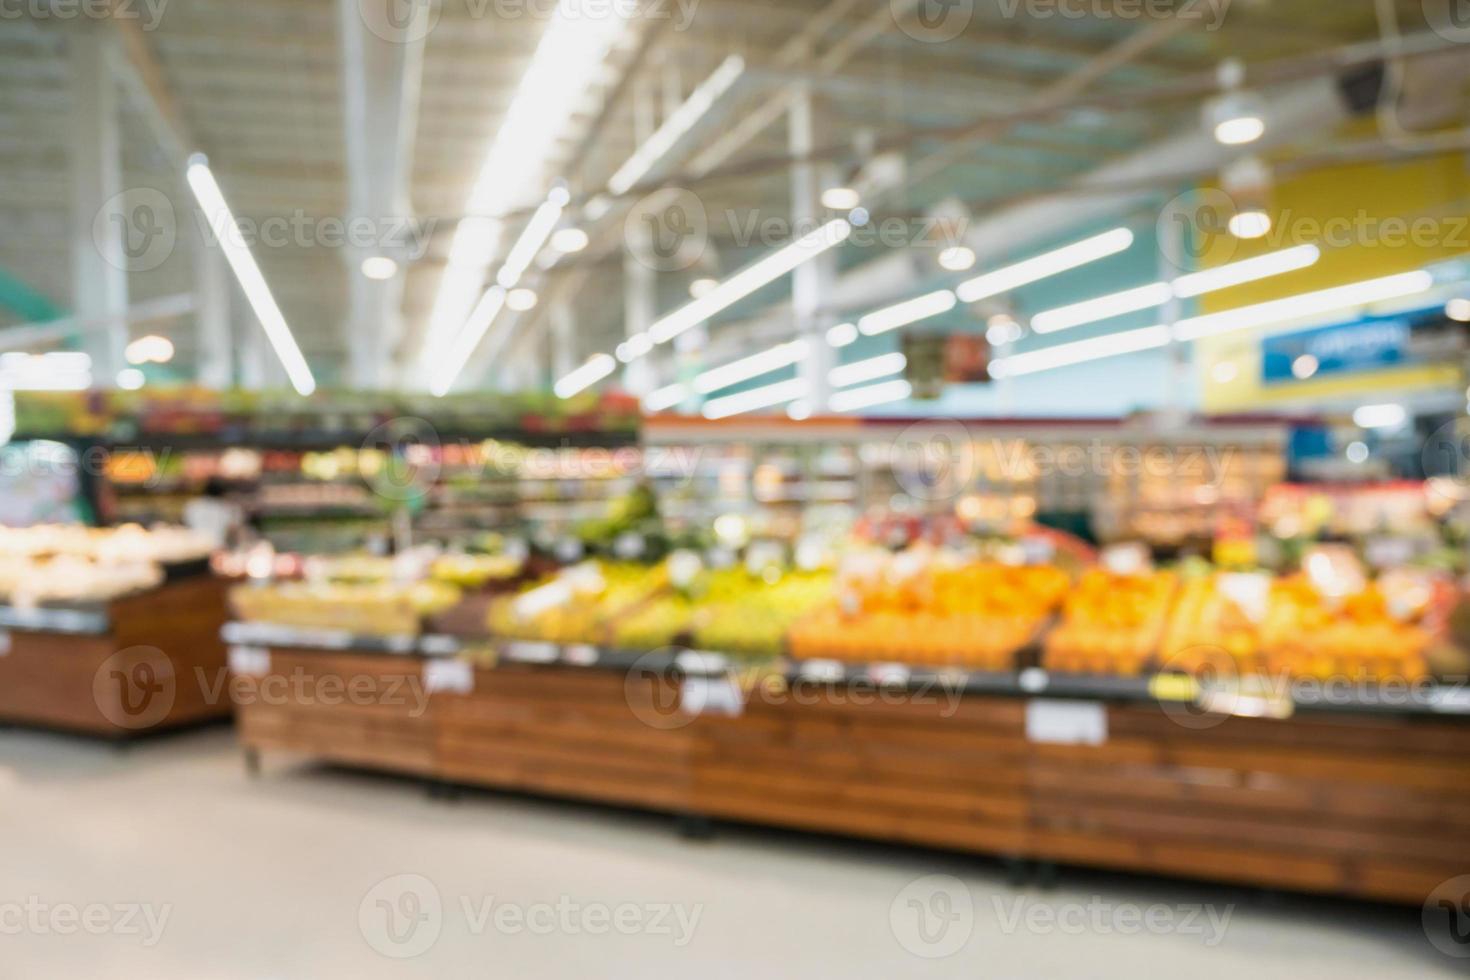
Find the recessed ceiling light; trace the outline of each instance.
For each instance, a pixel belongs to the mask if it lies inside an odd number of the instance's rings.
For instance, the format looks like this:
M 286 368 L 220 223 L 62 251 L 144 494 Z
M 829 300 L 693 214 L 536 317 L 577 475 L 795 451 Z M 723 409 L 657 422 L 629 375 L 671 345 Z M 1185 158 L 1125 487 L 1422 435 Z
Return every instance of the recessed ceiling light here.
M 580 252 L 586 248 L 590 241 L 587 232 L 580 228 L 574 227 L 558 229 L 552 236 L 550 242 L 552 248 L 558 252 L 565 254 Z
M 538 297 L 533 290 L 526 288 L 518 288 L 510 291 L 506 298 L 506 306 L 513 311 L 520 312 L 529 311 L 537 305 Z
M 938 262 L 941 267 L 948 271 L 964 271 L 973 267 L 976 261 L 976 253 L 967 246 L 958 245 L 945 248 L 939 253 Z
M 821 196 L 821 202 L 825 208 L 841 211 L 849 211 L 857 207 L 861 201 L 861 196 L 857 190 L 849 187 L 833 187 L 825 190 Z
M 386 256 L 371 256 L 364 259 L 361 265 L 361 272 L 366 278 L 377 281 L 383 281 L 391 279 L 397 274 L 399 267 L 395 260 Z
M 1263 237 L 1271 230 L 1272 222 L 1270 217 L 1264 210 L 1252 209 L 1239 212 L 1231 217 L 1228 222 L 1228 231 L 1237 238 L 1249 240 Z

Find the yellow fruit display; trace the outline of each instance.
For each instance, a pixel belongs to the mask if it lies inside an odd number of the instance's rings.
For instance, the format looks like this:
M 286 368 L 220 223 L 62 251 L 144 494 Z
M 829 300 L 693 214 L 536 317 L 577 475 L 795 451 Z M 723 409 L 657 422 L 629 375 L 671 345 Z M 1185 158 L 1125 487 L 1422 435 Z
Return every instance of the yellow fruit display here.
M 1217 576 L 1207 575 L 1190 579 L 1180 589 L 1164 638 L 1160 654 L 1161 665 L 1168 669 L 1192 673 L 1222 669 L 1226 663 L 1239 674 L 1259 673 L 1264 667 L 1261 628 L 1221 589 Z
M 615 622 L 668 587 L 668 573 L 665 565 L 648 567 L 629 563 L 589 562 L 549 577 L 515 595 L 499 597 L 490 603 L 486 624 L 493 635 L 511 639 L 601 645 L 613 643 Z
M 230 603 L 240 620 L 312 629 L 346 630 L 363 635 L 418 635 L 423 618 L 443 612 L 461 600 L 458 588 L 440 583 L 422 582 L 406 586 L 386 584 L 321 584 L 293 582 L 271 585 L 240 585 L 230 591 Z
M 777 656 L 783 652 L 787 632 L 794 623 L 818 605 L 830 599 L 833 587 L 832 575 L 826 572 L 789 572 L 772 581 L 748 575 L 742 568 L 713 573 L 708 591 L 694 614 L 694 643 L 699 649 L 753 657 Z
M 1415 622 L 1403 622 L 1392 617 L 1383 591 L 1373 585 L 1333 606 L 1302 576 L 1280 580 L 1273 586 L 1270 607 L 1262 630 L 1265 668 L 1269 673 L 1322 679 L 1342 677 L 1352 679 L 1418 679 L 1427 673 L 1425 654 L 1431 639 L 1429 632 Z
M 1015 654 L 1032 640 L 1067 592 L 1068 575 L 1052 566 L 1011 566 L 994 563 L 976 563 L 955 567 L 940 568 L 896 582 L 883 580 L 849 594 L 843 602 L 829 603 L 791 627 L 788 644 L 792 656 L 804 659 L 871 660 L 959 666 L 982 670 L 1006 670 L 1014 667 Z
M 1067 595 L 1062 621 L 1046 637 L 1042 663 L 1047 669 L 1062 672 L 1133 675 L 1140 674 L 1159 649 L 1178 581 L 1172 572 L 1156 572 L 1138 575 L 1121 575 L 1094 568 L 1085 573 Z

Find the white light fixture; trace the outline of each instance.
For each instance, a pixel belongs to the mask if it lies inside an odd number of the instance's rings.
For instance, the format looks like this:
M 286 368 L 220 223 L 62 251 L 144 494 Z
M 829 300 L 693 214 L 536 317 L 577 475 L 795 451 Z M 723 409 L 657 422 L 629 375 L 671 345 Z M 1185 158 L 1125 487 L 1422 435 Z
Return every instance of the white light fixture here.
M 1253 208 L 1240 211 L 1230 217 L 1227 223 L 1228 230 L 1234 237 L 1244 240 L 1249 240 L 1263 237 L 1270 232 L 1272 225 L 1272 218 L 1263 210 Z
M 581 366 L 570 372 L 555 384 L 554 391 L 559 398 L 568 399 L 589 388 L 610 375 L 616 370 L 617 363 L 613 357 L 606 354 L 596 354 Z
M 829 345 L 835 348 L 845 347 L 857 341 L 859 333 L 855 324 L 846 322 L 830 327 L 826 334 L 826 339 Z
M 158 335 L 148 335 L 130 342 L 125 349 L 125 357 L 129 364 L 138 365 L 152 363 L 166 364 L 174 357 L 175 348 L 172 342 L 166 338 Z
M 1172 296 L 1170 285 L 1162 281 L 1041 312 L 1031 318 L 1032 331 L 1044 334 L 1100 321 L 1128 313 L 1154 308 L 1168 301 Z
M 508 292 L 498 284 L 486 291 L 457 336 L 452 340 L 450 348 L 445 352 L 440 368 L 434 375 L 430 385 L 431 393 L 440 398 L 447 394 L 496 318 L 505 307 Z
M 832 387 L 842 388 L 871 381 L 904 371 L 907 363 L 905 355 L 901 353 L 891 353 L 839 366 L 830 370 L 828 377 Z
M 703 322 L 769 283 L 844 241 L 851 235 L 852 227 L 845 219 L 836 219 L 737 272 L 705 296 L 689 303 L 653 324 L 648 332 L 654 343 L 663 343 Z
M 1014 342 L 1020 339 L 1024 331 L 1019 322 L 1012 315 L 1002 313 L 993 315 L 987 319 L 986 341 L 992 346 L 997 347 Z
M 116 379 L 117 386 L 124 390 L 138 390 L 144 387 L 146 379 L 143 371 L 135 367 L 123 369 L 118 372 Z
M 692 298 L 700 299 L 708 295 L 719 286 L 719 281 L 715 279 L 707 277 L 701 277 L 692 281 L 689 286 L 689 292 Z
M 1181 320 L 1175 325 L 1175 337 L 1181 340 L 1192 340 L 1248 328 L 1269 326 L 1311 316 L 1329 313 L 1382 301 L 1400 298 L 1426 291 L 1433 286 L 1433 277 L 1428 271 L 1418 270 L 1296 295 L 1267 302 Z
M 973 267 L 977 258 L 975 252 L 967 246 L 959 245 L 947 247 L 939 252 L 938 259 L 939 266 L 948 271 L 959 272 L 966 271 Z
M 1220 144 L 1232 146 L 1248 144 L 1257 140 L 1265 133 L 1265 121 L 1258 116 L 1246 114 L 1218 121 L 1213 130 L 1214 137 Z
M 1319 359 L 1310 354 L 1304 354 L 1295 358 L 1291 364 L 1291 373 L 1299 380 L 1307 380 L 1316 374 L 1320 366 Z
M 1308 244 L 1285 249 L 1179 277 L 1172 281 L 1173 293 L 1180 298 L 1187 298 L 1313 266 L 1321 256 L 1318 246 Z
M 516 288 L 509 291 L 506 300 L 506 307 L 515 312 L 524 312 L 534 309 L 538 302 L 538 296 L 536 292 L 528 288 Z
M 398 263 L 389 256 L 370 256 L 362 260 L 360 270 L 363 276 L 373 281 L 384 281 L 392 279 L 397 273 L 399 268 Z
M 1226 384 L 1236 379 L 1239 372 L 1238 365 L 1234 362 L 1226 361 L 1215 364 L 1211 370 L 1211 377 L 1214 382 L 1220 384 Z
M 1445 314 L 1449 319 L 1459 322 L 1470 322 L 1470 299 L 1461 297 L 1452 299 L 1445 305 Z
M 539 205 L 507 256 L 496 277 L 497 283 L 507 289 L 514 288 L 553 233 L 570 198 L 566 188 L 558 186 L 552 189 L 545 200 Z
M 808 343 L 802 339 L 779 345 L 702 373 L 693 379 L 692 386 L 695 391 L 702 394 L 708 394 L 730 386 L 797 363 L 805 357 L 809 349 Z
M 1174 296 L 1189 298 L 1311 266 L 1320 259 L 1320 249 L 1314 245 L 1302 245 L 1182 276 L 1169 283 L 1155 283 L 1038 313 L 1032 320 L 1032 328 L 1039 333 L 1049 333 L 1161 305 Z
M 642 405 L 646 412 L 660 412 L 674 407 L 685 401 L 689 396 L 689 389 L 683 384 L 676 383 L 656 390 L 644 397 Z
M 1401 427 L 1408 417 L 1404 406 L 1394 403 L 1361 406 L 1353 412 L 1353 421 L 1358 427 L 1368 429 L 1391 429 Z
M 829 399 L 829 408 L 835 412 L 849 412 L 904 400 L 910 397 L 912 391 L 910 383 L 905 380 L 895 380 L 872 385 L 832 393 Z
M 942 289 L 873 312 L 860 318 L 858 322 L 858 330 L 865 335 L 872 336 L 948 312 L 954 308 L 957 302 L 955 293 L 948 289 Z
M 711 400 L 704 405 L 702 414 L 709 419 L 720 419 L 776 406 L 807 397 L 810 385 L 803 379 L 797 378 Z
M 994 378 L 1013 377 L 1110 357 L 1164 347 L 1169 343 L 1168 327 L 1155 325 L 1013 355 L 993 361 L 990 372 Z
M 844 186 L 828 188 L 821 193 L 821 203 L 826 208 L 837 211 L 850 211 L 858 207 L 861 202 L 861 195 L 856 189 Z
M 617 360 L 623 363 L 630 363 L 652 351 L 654 344 L 647 334 L 641 332 L 618 344 L 615 353 Z
M 1349 462 L 1356 464 L 1360 464 L 1366 461 L 1369 457 L 1369 450 L 1366 444 L 1361 441 L 1353 441 L 1346 448 L 1345 455 Z
M 619 168 L 607 182 L 608 190 L 617 195 L 625 194 L 647 175 L 654 165 L 670 151 L 678 140 L 692 129 L 712 108 L 716 100 L 727 92 L 745 72 L 745 60 L 737 55 L 730 55 L 664 120 L 658 128 Z
M 1006 292 L 1124 251 L 1132 245 L 1135 236 L 1128 228 L 1116 228 L 1103 233 L 965 281 L 956 288 L 960 302 L 971 303 Z
M 315 379 L 277 303 L 252 254 L 239 235 L 236 220 L 224 198 L 205 157 L 201 154 L 195 154 L 188 159 L 186 178 L 210 226 L 216 233 L 216 238 L 252 309 L 262 326 L 294 389 L 303 397 L 312 394 L 316 388 Z
M 91 357 L 83 352 L 51 352 L 43 354 L 30 354 L 12 351 L 0 354 L 0 391 L 79 391 L 89 389 L 92 383 Z
M 809 419 L 812 414 L 812 405 L 807 401 L 803 399 L 792 402 L 787 409 L 787 414 L 790 419 L 794 421 L 803 421 Z
M 501 214 L 521 206 L 536 193 L 559 137 L 563 135 L 577 105 L 594 85 L 614 41 L 628 27 L 629 4 L 614 4 L 603 16 L 588 17 L 580 0 L 559 0 L 490 144 L 463 213 L 475 216 L 459 222 L 451 243 L 445 272 L 433 307 L 419 367 L 423 378 L 436 378 L 442 369 L 442 352 L 464 329 L 484 285 L 486 270 L 498 233 L 498 222 L 481 216 Z
M 588 233 L 579 227 L 568 227 L 559 229 L 552 234 L 550 241 L 550 247 L 561 254 L 570 254 L 582 251 L 588 247 L 590 240 Z

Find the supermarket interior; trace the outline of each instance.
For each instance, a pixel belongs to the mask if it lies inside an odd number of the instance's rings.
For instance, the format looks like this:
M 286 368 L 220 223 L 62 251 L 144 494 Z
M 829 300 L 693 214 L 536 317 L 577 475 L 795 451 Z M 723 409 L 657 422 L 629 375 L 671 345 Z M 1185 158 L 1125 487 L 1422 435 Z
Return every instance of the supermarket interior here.
M 1464 977 L 1470 949 L 1470 10 L 1456 0 L 19 0 L 0 10 L 0 977 L 149 978 L 576 976 L 1137 977 L 1157 969 L 1206 978 Z

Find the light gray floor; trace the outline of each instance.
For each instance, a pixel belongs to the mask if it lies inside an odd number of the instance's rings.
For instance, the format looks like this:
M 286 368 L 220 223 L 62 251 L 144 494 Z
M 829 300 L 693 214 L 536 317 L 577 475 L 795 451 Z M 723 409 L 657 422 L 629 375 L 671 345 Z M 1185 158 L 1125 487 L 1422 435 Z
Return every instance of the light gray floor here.
M 713 841 L 693 844 L 674 835 L 669 819 L 488 794 L 472 794 L 453 804 L 432 800 L 415 784 L 269 758 L 262 779 L 247 779 L 228 731 L 212 731 L 141 745 L 122 754 L 88 741 L 0 730 L 0 978 L 175 978 L 576 977 L 794 977 L 1136 978 L 1150 976 L 1279 980 L 1461 976 L 1463 964 L 1435 951 L 1420 929 L 1418 912 L 1063 870 L 1057 889 L 1010 889 L 998 867 L 981 859 L 723 827 Z M 72 907 L 93 924 L 67 935 Z

